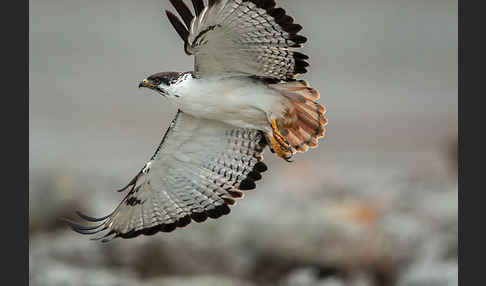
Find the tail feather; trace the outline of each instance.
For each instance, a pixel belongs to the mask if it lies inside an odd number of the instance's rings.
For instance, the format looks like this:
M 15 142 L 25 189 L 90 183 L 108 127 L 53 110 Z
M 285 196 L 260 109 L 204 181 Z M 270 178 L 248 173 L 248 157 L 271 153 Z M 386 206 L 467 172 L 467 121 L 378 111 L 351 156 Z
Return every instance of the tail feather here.
M 289 134 L 287 138 L 289 142 L 297 151 L 301 152 L 305 152 L 309 149 L 309 145 L 302 144 L 302 142 L 305 142 L 308 137 L 303 134 L 301 134 L 300 130 L 296 128 L 290 128 L 290 130 Z
M 274 88 L 280 91 L 282 95 L 288 99 L 288 109 L 286 117 L 278 121 L 278 127 L 281 133 L 292 147 L 293 153 L 298 152 L 305 152 L 310 148 L 315 148 L 318 144 L 318 140 L 324 136 L 327 123 L 327 119 L 325 115 L 326 110 L 322 104 L 315 102 L 320 97 L 319 92 L 314 88 L 310 88 L 308 81 L 299 80 L 288 82 L 275 84 Z

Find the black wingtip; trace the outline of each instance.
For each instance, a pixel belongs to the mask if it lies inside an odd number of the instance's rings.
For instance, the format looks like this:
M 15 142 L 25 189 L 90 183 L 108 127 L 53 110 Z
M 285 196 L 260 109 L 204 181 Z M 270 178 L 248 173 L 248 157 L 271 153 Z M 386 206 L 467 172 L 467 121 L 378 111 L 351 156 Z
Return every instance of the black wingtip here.
M 193 220 L 198 223 L 200 223 L 206 221 L 208 216 L 207 215 L 205 212 L 201 212 L 199 213 L 192 213 L 191 216 L 192 220 Z
M 177 221 L 177 226 L 182 228 L 183 227 L 184 227 L 190 224 L 191 220 L 191 216 L 189 215 L 186 216 L 182 218 Z
M 75 228 L 81 230 L 93 230 L 98 228 L 102 226 L 104 223 L 93 226 L 84 226 L 76 223 L 68 219 L 64 218 L 60 218 L 59 220 L 63 223 L 64 223 L 71 227 L 71 228 Z
M 192 19 L 195 17 L 185 3 L 181 0 L 170 0 L 171 3 L 177 11 L 183 20 L 187 29 L 189 29 L 191 25 Z
M 216 219 L 222 216 L 230 213 L 230 208 L 225 204 L 218 206 L 206 212 L 209 218 Z
M 301 66 L 296 66 L 294 69 L 294 73 L 297 74 L 302 74 L 307 73 L 307 69 L 305 67 Z
M 247 176 L 254 181 L 258 181 L 262 179 L 262 175 L 258 171 L 254 170 L 249 173 L 248 174 Z
M 289 24 L 282 27 L 284 30 L 285 31 L 291 34 L 296 34 L 302 30 L 304 28 L 299 24 Z
M 247 0 L 245 1 L 249 1 L 253 3 L 259 8 L 267 10 L 274 8 L 276 6 L 276 2 L 273 0 Z
M 165 10 L 167 16 L 170 22 L 176 31 L 185 43 L 186 43 L 189 35 L 189 31 L 188 30 L 176 15 L 171 12 L 167 10 Z
M 232 206 L 236 204 L 236 200 L 232 198 L 226 197 L 222 197 L 222 198 L 227 205 Z
M 79 211 L 76 211 L 76 214 L 83 219 L 88 221 L 91 222 L 100 222 L 104 220 L 105 220 L 111 216 L 111 214 L 108 215 L 100 218 L 96 218 L 88 216 L 84 214 Z
M 160 229 L 161 232 L 165 232 L 166 233 L 174 231 L 177 227 L 176 223 L 169 223 L 171 224 L 166 224 L 162 225 L 162 227 Z
M 282 8 L 275 8 L 273 9 L 272 9 L 266 12 L 268 13 L 268 14 L 274 18 L 278 18 L 284 15 L 285 15 L 286 11 Z
M 204 4 L 203 0 L 192 0 L 193 5 L 196 16 L 199 16 L 201 14 L 205 7 L 204 8 Z
M 103 230 L 107 228 L 106 227 L 100 228 L 101 227 L 104 225 L 102 224 L 94 226 L 86 226 L 80 225 L 71 221 L 67 219 L 62 218 L 61 220 L 66 224 L 74 231 L 81 234 L 88 235 L 94 234 L 98 233 Z
M 226 191 L 234 198 L 241 198 L 245 195 L 241 192 L 242 191 L 231 189 Z
M 299 46 L 307 42 L 307 38 L 303 36 L 299 35 L 292 35 L 288 38 L 291 40 L 297 45 L 299 45 Z
M 255 170 L 261 173 L 262 173 L 268 170 L 268 168 L 265 163 L 264 164 L 261 160 L 260 162 L 256 163 L 254 167 Z
M 256 184 L 255 183 L 252 179 L 248 178 L 247 178 L 240 182 L 239 189 L 242 190 L 251 190 L 256 188 Z
M 297 60 L 308 60 L 309 58 L 310 57 L 302 53 L 294 51 L 293 53 L 293 57 Z

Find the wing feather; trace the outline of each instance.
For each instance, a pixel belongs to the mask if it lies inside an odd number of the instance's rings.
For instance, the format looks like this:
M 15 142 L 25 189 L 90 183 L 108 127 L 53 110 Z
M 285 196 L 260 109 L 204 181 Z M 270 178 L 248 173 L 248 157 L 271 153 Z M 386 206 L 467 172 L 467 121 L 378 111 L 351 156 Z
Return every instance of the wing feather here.
M 275 78 L 283 80 L 292 79 L 298 74 L 306 73 L 308 65 L 308 56 L 294 50 L 301 47 L 308 40 L 298 33 L 302 30 L 302 26 L 294 23 L 294 19 L 286 14 L 285 9 L 277 8 L 274 0 L 225 0 L 209 1 L 209 5 L 203 9 L 204 2 L 193 0 L 193 5 L 196 12 L 196 17 L 194 17 L 182 0 L 171 0 L 171 2 L 185 23 L 188 30 L 181 29 L 181 21 L 176 22 L 172 13 L 169 19 L 184 40 L 186 53 L 195 55 L 195 76 L 200 77 L 247 75 Z M 189 33 L 186 38 L 186 30 Z
M 186 44 L 189 35 L 189 32 L 182 22 L 180 21 L 178 17 L 171 12 L 166 10 L 166 14 L 170 22 L 171 23 L 178 34 L 182 39 Z
M 192 0 L 192 1 L 196 16 L 199 16 L 205 8 L 203 0 Z
M 103 236 L 96 238 L 106 242 L 118 237 L 131 238 L 140 235 L 150 235 L 160 232 L 170 232 L 177 228 L 187 226 L 191 221 L 202 222 L 208 218 L 217 218 L 230 212 L 229 206 L 234 205 L 235 199 L 243 197 L 241 191 L 255 188 L 255 182 L 261 179 L 261 173 L 267 169 L 262 160 L 263 150 L 266 144 L 263 133 L 257 130 L 236 128 L 217 121 L 197 119 L 179 111 L 169 128 L 152 158 L 122 191 L 129 191 L 115 210 L 110 214 L 101 218 L 95 218 L 79 213 L 80 218 L 88 222 L 97 222 L 97 225 L 83 225 L 70 221 L 66 221 L 71 228 L 79 233 L 91 235 L 101 232 L 106 232 Z
M 170 0 L 171 4 L 175 7 L 176 10 L 179 14 L 183 20 L 187 28 L 189 28 L 191 25 L 192 20 L 194 17 L 194 16 L 186 4 L 181 0 Z

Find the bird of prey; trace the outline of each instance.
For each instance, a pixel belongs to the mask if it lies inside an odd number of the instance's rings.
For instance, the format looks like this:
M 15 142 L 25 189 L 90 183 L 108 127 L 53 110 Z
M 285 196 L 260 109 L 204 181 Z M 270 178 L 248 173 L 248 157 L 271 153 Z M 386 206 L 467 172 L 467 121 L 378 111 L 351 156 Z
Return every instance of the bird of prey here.
M 267 167 L 262 161 L 264 148 L 268 146 L 271 151 L 287 161 L 297 152 L 303 152 L 318 145 L 318 139 L 324 136 L 327 121 L 324 107 L 318 103 L 319 92 L 306 81 L 295 77 L 307 72 L 309 57 L 298 51 L 308 39 L 298 33 L 303 29 L 281 8 L 277 8 L 274 0 L 208 0 L 192 0 L 194 12 L 181 0 L 169 0 L 181 18 L 166 10 L 168 19 L 184 42 L 184 52 L 195 57 L 194 72 L 163 72 L 154 74 L 140 82 L 139 87 L 149 88 L 176 105 L 179 109 L 155 153 L 136 176 L 119 192 L 128 192 L 116 209 L 108 215 L 100 218 L 91 217 L 78 212 L 79 217 L 95 225 L 83 225 L 67 220 L 73 230 L 83 234 L 103 233 L 92 239 L 108 241 L 118 237 L 125 238 L 171 231 L 189 224 L 192 220 L 198 222 L 228 214 L 236 199 L 243 197 L 243 191 L 253 189 Z

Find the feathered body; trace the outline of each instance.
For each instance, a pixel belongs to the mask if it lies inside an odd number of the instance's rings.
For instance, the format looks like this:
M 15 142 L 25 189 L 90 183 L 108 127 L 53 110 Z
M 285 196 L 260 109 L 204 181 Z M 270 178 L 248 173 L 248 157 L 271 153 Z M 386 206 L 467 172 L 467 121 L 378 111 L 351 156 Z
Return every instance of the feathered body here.
M 320 98 L 317 89 L 310 88 L 308 82 L 295 80 L 285 81 L 280 81 L 244 76 L 231 76 L 222 78 L 216 77 L 199 79 L 194 77 L 192 72 L 186 72 L 179 75 L 175 82 L 165 89 L 164 95 L 182 111 L 198 118 L 220 121 L 236 127 L 256 129 L 272 134 L 271 122 L 275 119 L 284 138 L 289 143 L 292 154 L 296 151 L 305 152 L 308 148 L 317 146 L 317 140 L 324 135 L 324 127 L 327 123 L 324 107 L 315 101 Z
M 225 122 L 230 125 L 242 128 L 249 128 L 256 129 L 268 132 L 272 131 L 269 125 L 269 118 L 283 118 L 286 111 L 285 98 L 276 90 L 271 88 L 266 84 L 261 81 L 244 76 L 240 76 L 221 78 L 212 78 L 198 79 L 193 77 L 190 73 L 186 73 L 179 81 L 171 85 L 167 90 L 169 94 L 167 97 L 169 101 L 173 102 L 180 110 L 195 117 Z

